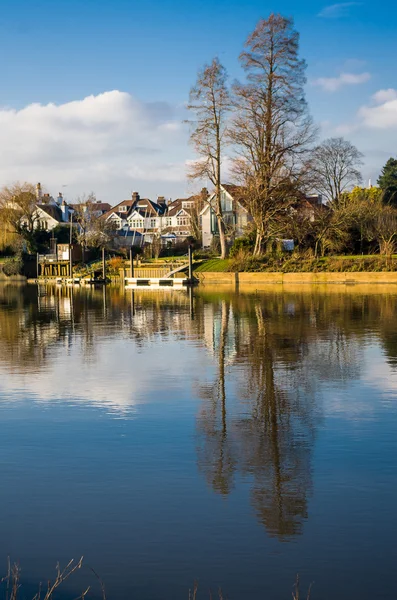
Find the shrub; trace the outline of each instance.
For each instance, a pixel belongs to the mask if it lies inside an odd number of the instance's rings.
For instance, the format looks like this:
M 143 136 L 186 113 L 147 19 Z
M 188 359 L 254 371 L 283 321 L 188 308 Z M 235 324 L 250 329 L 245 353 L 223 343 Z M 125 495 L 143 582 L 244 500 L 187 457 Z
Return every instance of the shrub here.
M 122 257 L 118 256 L 114 257 L 113 257 L 108 260 L 108 269 L 109 275 L 114 276 L 118 276 L 120 271 L 119 271 L 124 265 L 124 261 Z
M 195 250 L 193 256 L 195 260 L 199 260 L 210 259 L 215 258 L 216 254 L 215 256 L 209 249 L 198 249 L 200 250 Z
M 22 271 L 23 265 L 23 261 L 21 256 L 17 255 L 13 257 L 5 259 L 3 263 L 3 271 L 5 275 L 10 276 L 20 274 Z
M 252 251 L 254 247 L 255 243 L 255 236 L 252 232 L 251 234 L 241 237 L 237 238 L 232 245 L 230 249 L 229 256 L 232 258 L 238 255 L 241 250 L 247 251 Z
M 269 254 L 254 258 L 246 251 L 240 250 L 233 258 L 229 260 L 227 270 L 231 272 L 279 272 L 288 273 L 311 272 L 378 272 L 397 271 L 397 259 L 380 255 L 376 256 L 344 257 L 331 256 L 320 258 L 313 258 L 307 253 L 300 254 L 296 252 L 289 256 L 284 255 L 278 256 L 274 254 Z
M 215 234 L 212 238 L 210 248 L 211 253 L 218 256 L 221 252 L 221 246 L 219 236 L 215 236 Z

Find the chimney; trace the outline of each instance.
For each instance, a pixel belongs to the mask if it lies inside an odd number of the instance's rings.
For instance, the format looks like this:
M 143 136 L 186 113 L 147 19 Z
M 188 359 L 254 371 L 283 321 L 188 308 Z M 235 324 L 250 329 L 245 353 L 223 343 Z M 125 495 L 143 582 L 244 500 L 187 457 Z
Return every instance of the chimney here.
M 62 205 L 63 201 L 64 202 L 62 193 L 60 191 L 57 198 L 57 203 L 58 205 Z
M 41 183 L 37 183 L 36 188 L 36 196 L 39 201 L 41 200 L 42 196 L 42 192 Z
M 136 202 L 140 200 L 140 196 L 138 192 L 134 191 L 133 193 L 132 191 L 132 199 L 135 203 Z
M 157 200 L 157 204 L 163 207 L 166 207 L 167 205 L 167 201 L 165 197 L 163 196 L 158 196 Z
M 40 194 L 39 198 L 41 198 L 44 205 L 45 204 L 49 204 L 50 202 L 50 198 L 51 198 L 49 193 L 45 193 L 43 196 L 41 191 L 40 190 Z
M 61 211 L 62 215 L 62 221 L 65 222 L 69 222 L 69 209 L 68 205 L 65 200 L 62 199 L 62 195 L 60 194 L 62 201 L 59 207 Z M 58 199 L 59 201 L 59 196 Z

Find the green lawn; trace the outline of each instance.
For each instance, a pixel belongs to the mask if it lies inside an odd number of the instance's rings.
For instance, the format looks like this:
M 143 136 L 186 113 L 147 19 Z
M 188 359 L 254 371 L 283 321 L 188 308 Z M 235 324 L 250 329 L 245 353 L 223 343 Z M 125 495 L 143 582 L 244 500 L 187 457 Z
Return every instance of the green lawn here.
M 226 259 L 222 259 L 217 258 L 213 259 L 207 260 L 193 268 L 197 272 L 225 272 L 228 268 L 230 260 Z
M 233 264 L 232 270 L 244 272 L 271 272 L 275 271 L 290 272 L 345 272 L 368 271 L 374 272 L 381 271 L 397 271 L 397 255 L 393 255 L 393 258 L 379 255 L 346 255 L 328 256 L 316 259 L 308 259 L 302 256 L 296 255 L 290 257 L 286 255 L 283 260 L 271 258 L 272 257 L 244 260 L 240 264 L 237 260 L 215 258 L 199 262 L 194 265 L 194 269 L 197 273 L 202 272 L 225 272 L 229 270 Z

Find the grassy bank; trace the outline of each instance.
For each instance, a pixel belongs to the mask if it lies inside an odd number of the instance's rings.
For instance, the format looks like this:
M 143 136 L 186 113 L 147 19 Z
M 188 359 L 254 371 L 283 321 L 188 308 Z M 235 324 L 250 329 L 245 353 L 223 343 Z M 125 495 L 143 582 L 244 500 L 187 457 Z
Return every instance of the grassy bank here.
M 306 258 L 299 255 L 293 255 L 289 257 L 282 257 L 266 256 L 258 258 L 254 258 L 249 256 L 241 256 L 229 259 L 211 259 L 203 262 L 195 268 L 195 272 L 280 272 L 284 273 L 323 272 L 390 272 L 397 271 L 397 256 L 389 257 L 376 255 L 368 256 L 338 256 L 319 258 Z

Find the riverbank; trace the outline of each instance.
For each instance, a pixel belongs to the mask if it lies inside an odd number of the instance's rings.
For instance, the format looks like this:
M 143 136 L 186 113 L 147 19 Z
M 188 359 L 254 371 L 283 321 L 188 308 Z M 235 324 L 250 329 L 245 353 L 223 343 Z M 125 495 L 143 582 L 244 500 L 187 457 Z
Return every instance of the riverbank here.
M 366 284 L 393 284 L 397 285 L 397 272 L 305 272 L 294 273 L 272 272 L 257 272 L 253 273 L 245 272 L 204 272 L 196 271 L 195 276 L 202 285 L 225 284 L 237 288 L 242 285 L 247 286 L 254 286 L 272 284 L 336 284 L 343 285 Z
M 195 264 L 195 273 L 207 272 L 252 273 L 322 273 L 391 272 L 397 272 L 397 256 L 366 255 L 346 256 L 330 256 L 319 258 L 308 258 L 298 254 L 290 256 L 281 256 L 265 255 L 260 258 L 242 254 L 228 259 L 212 258 Z

